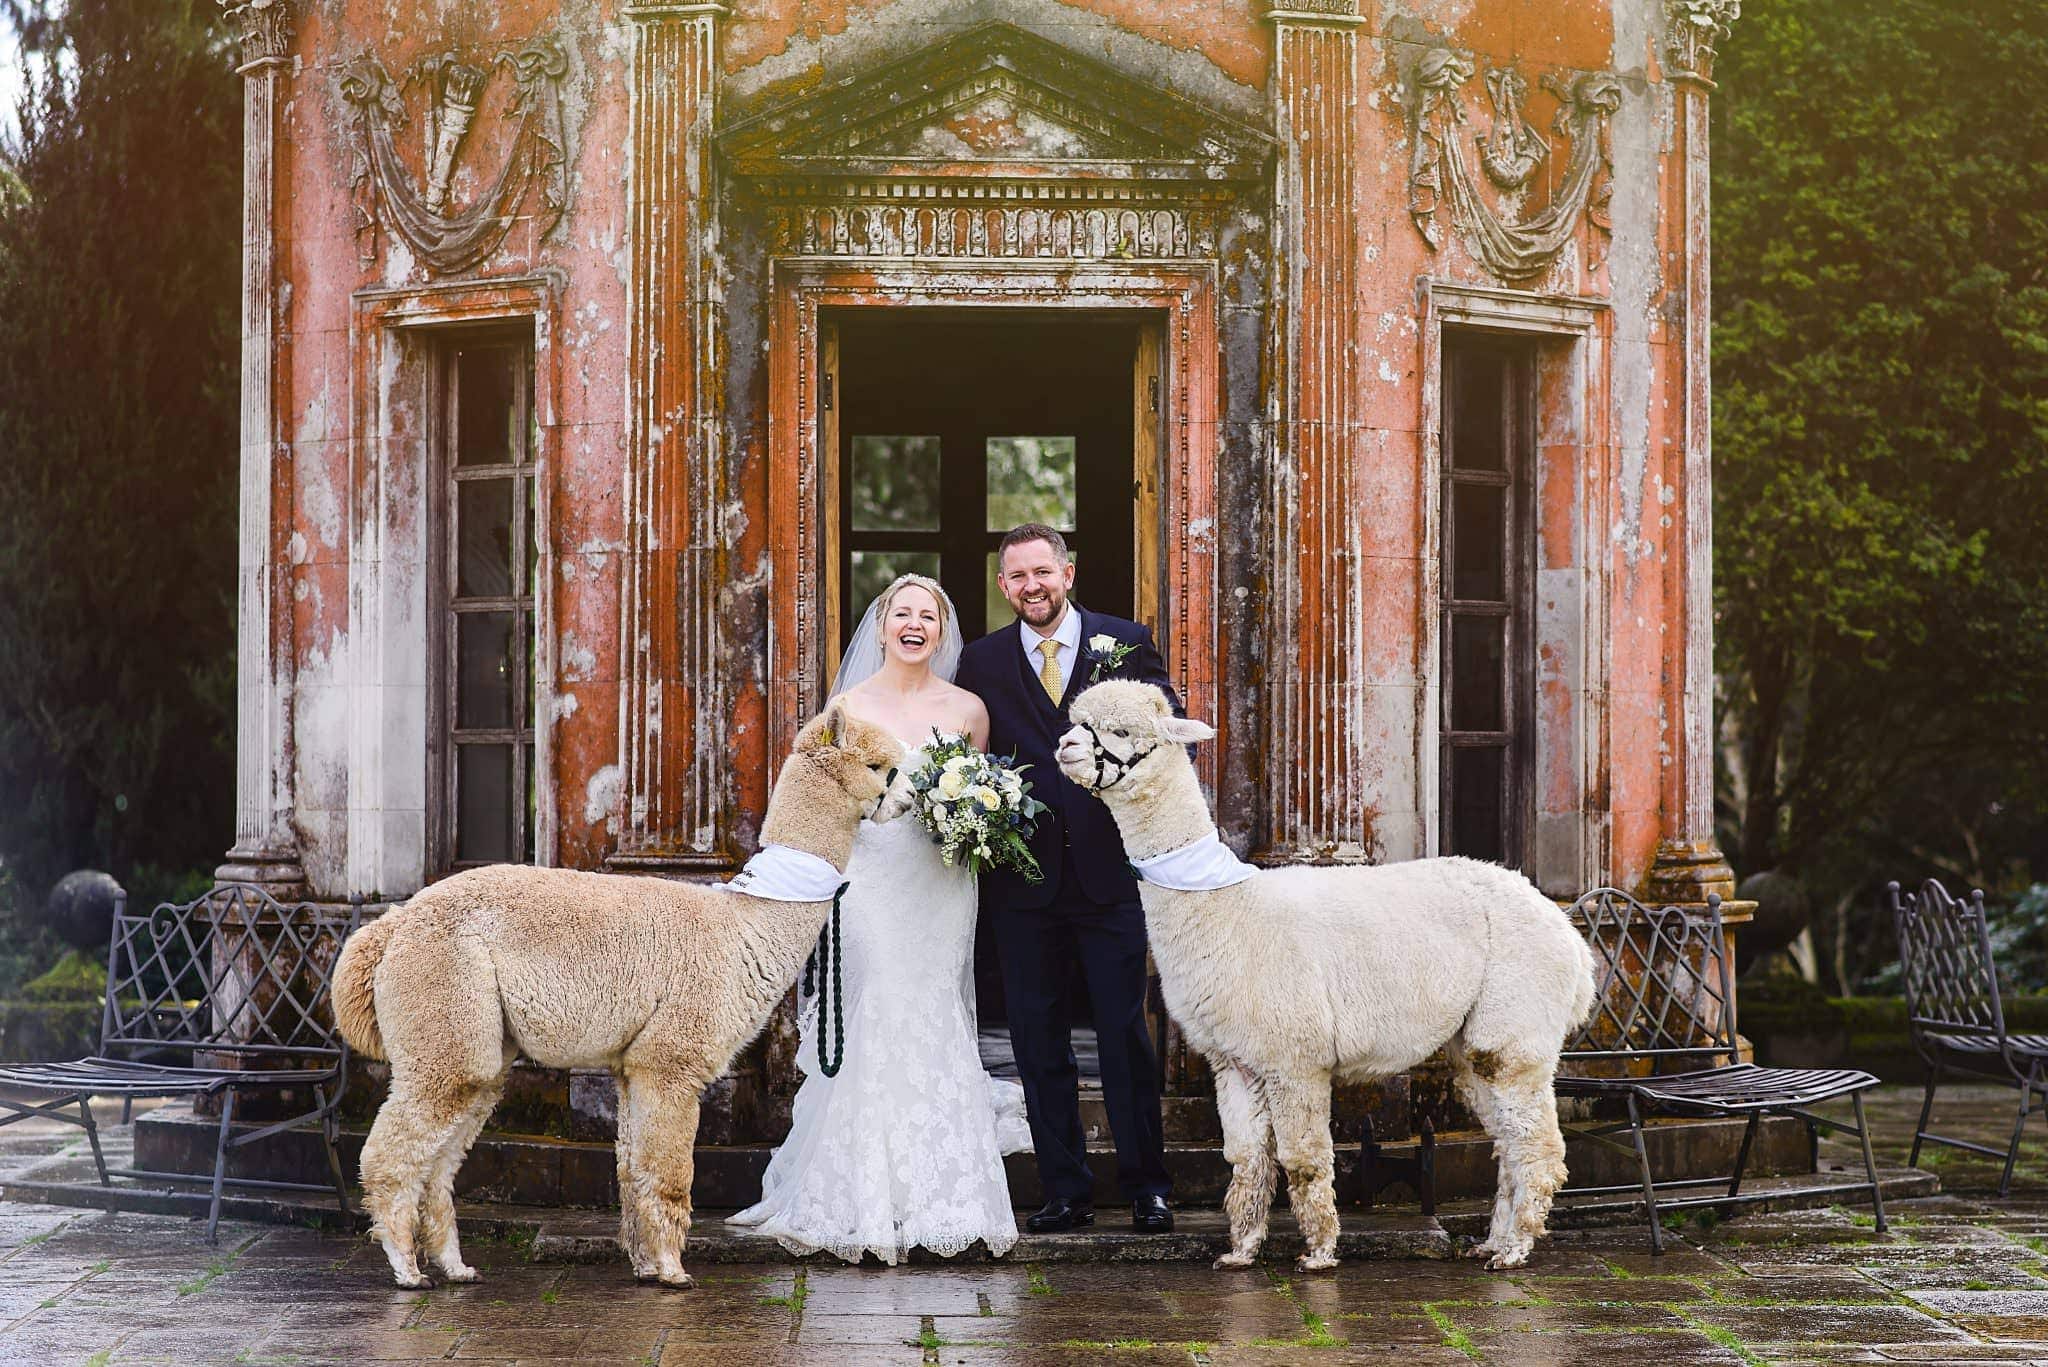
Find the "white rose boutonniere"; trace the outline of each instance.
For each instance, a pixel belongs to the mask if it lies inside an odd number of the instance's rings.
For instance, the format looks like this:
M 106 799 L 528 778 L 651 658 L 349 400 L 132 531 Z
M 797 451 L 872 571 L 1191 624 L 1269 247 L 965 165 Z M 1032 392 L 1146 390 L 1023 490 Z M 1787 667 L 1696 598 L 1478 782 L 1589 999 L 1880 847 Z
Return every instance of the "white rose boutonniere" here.
M 1087 640 L 1087 659 L 1093 666 L 1088 678 L 1091 684 L 1100 681 L 1105 670 L 1114 673 L 1122 664 L 1125 658 L 1137 648 L 1134 643 L 1122 642 L 1109 633 L 1097 633 Z

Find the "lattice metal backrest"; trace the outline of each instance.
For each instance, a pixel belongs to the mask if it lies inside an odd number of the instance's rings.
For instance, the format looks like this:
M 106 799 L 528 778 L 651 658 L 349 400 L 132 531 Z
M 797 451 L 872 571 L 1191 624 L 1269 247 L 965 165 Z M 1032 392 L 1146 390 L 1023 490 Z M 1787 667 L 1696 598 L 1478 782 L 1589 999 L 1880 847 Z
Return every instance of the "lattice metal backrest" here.
M 343 940 L 360 922 L 360 904 L 341 909 L 309 903 L 281 905 L 258 887 L 228 884 L 188 904 L 161 904 L 147 915 L 131 915 L 117 907 L 109 953 L 108 991 L 103 1016 L 102 1054 L 144 1055 L 197 1048 L 245 1053 L 339 1056 L 344 1048 L 333 1024 L 329 998 L 333 966 Z
M 2005 1028 L 1982 891 L 1974 891 L 1967 903 L 1950 895 L 1940 882 L 1930 879 L 1917 892 L 1902 895 L 1898 883 L 1889 884 L 1886 891 L 1896 926 L 1905 995 L 1911 1026 L 1956 1034 L 2003 1036 Z
M 1652 908 L 1615 889 L 1602 888 L 1579 897 L 1568 913 L 1583 931 L 1594 956 L 1597 1003 L 1589 1020 L 1566 1043 L 1564 1058 L 1590 1058 L 1623 1053 L 1705 1065 L 1724 1055 L 1732 1062 L 1736 1027 L 1732 978 L 1717 895 L 1709 897 L 1705 912 L 1674 906 Z

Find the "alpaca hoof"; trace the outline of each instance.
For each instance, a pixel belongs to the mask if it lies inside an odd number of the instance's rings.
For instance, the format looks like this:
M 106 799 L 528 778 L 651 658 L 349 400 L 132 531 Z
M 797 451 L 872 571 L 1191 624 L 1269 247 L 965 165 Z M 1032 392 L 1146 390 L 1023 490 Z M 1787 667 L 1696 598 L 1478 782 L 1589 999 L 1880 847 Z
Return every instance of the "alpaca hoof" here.
M 1212 1270 L 1244 1269 L 1254 1266 L 1256 1259 L 1254 1254 L 1232 1251 L 1217 1257 L 1212 1264 Z
M 662 1275 L 657 1278 L 660 1284 L 676 1289 L 691 1289 L 694 1285 L 693 1279 L 685 1272 L 680 1270 L 670 1275 Z
M 1303 1254 L 1297 1258 L 1295 1263 L 1297 1270 L 1304 1272 L 1320 1271 L 1332 1269 L 1338 1266 L 1339 1260 L 1334 1254 Z
M 394 1279 L 397 1286 L 406 1289 L 428 1289 L 432 1287 L 433 1283 L 427 1276 L 417 1270 L 408 1273 L 404 1272 L 398 1272 L 394 1274 Z
M 1464 1249 L 1461 1256 L 1474 1259 L 1490 1257 L 1494 1252 L 1493 1245 L 1489 1242 L 1482 1242 Z
M 464 1264 L 457 1263 L 450 1266 L 441 1267 L 441 1276 L 444 1281 L 451 1283 L 476 1283 L 482 1281 L 479 1272 L 474 1268 Z
M 1530 1249 L 1508 1249 L 1494 1254 L 1486 1263 L 1487 1269 L 1497 1271 L 1506 1270 L 1526 1265 L 1530 1255 Z

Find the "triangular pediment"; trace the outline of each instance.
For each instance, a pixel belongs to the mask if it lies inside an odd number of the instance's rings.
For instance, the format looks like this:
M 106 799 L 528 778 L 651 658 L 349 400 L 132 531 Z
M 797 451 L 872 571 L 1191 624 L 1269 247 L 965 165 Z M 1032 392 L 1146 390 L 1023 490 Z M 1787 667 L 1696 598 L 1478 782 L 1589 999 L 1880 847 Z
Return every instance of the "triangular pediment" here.
M 920 175 L 971 168 L 983 174 L 1219 181 L 1254 180 L 1263 175 L 1274 145 L 1267 134 L 1014 26 L 998 23 L 978 28 L 737 123 L 718 138 L 721 149 L 734 169 L 750 177 Z

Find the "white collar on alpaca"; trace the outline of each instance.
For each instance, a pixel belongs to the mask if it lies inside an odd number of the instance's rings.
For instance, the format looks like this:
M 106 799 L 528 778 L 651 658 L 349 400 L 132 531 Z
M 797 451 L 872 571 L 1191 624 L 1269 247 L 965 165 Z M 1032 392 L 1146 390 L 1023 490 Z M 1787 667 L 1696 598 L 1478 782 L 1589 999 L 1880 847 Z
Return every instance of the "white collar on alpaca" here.
M 769 900 L 792 902 L 827 902 L 832 900 L 845 880 L 841 872 L 822 857 L 788 846 L 770 844 L 762 847 L 733 879 L 721 886 L 725 889 Z
M 1242 861 L 1222 842 L 1218 833 L 1212 829 L 1208 835 L 1190 844 L 1147 859 L 1130 861 L 1140 880 L 1167 889 L 1181 891 L 1209 891 L 1231 886 L 1247 880 L 1258 872 L 1257 868 Z

